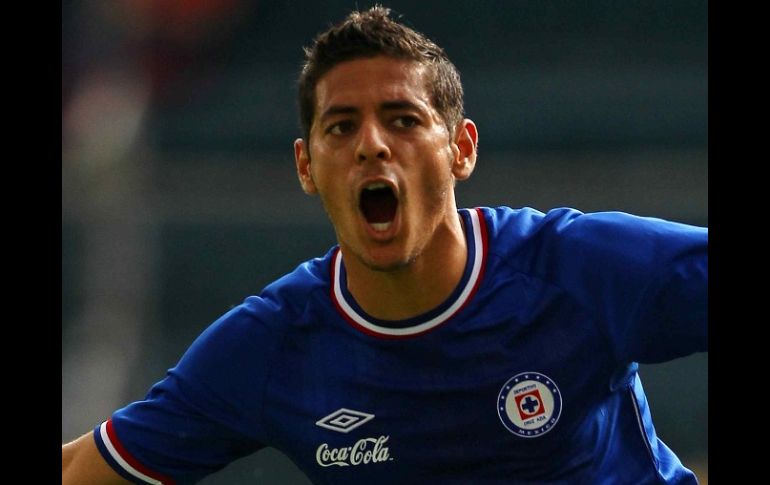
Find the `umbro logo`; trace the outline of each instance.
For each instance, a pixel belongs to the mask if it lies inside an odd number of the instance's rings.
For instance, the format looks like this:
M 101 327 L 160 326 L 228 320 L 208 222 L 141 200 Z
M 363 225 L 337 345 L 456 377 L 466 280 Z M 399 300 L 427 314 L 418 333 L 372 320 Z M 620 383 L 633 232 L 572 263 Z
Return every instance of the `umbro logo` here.
M 343 433 L 347 433 L 359 427 L 374 418 L 375 416 L 371 414 L 344 408 L 342 408 L 317 421 L 315 424 L 321 427 L 331 430 Z

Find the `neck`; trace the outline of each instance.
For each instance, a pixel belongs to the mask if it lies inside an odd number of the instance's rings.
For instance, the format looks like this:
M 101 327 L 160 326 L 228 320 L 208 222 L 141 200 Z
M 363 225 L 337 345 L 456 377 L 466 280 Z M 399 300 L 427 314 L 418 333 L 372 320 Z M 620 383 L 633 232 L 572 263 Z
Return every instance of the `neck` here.
M 362 309 L 371 316 L 384 320 L 401 320 L 418 316 L 435 308 L 448 298 L 459 283 L 466 265 L 467 255 L 467 247 L 462 219 L 457 215 L 438 227 L 431 241 L 415 259 L 404 267 L 389 271 L 377 271 L 355 263 L 348 264 L 351 258 L 342 257 L 346 267 L 348 290 Z

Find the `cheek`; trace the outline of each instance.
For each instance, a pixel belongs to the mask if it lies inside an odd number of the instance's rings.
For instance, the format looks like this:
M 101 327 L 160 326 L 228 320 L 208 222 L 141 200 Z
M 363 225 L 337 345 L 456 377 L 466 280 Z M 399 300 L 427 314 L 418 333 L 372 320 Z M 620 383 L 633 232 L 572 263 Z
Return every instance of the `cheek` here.
M 322 177 L 317 181 L 316 185 L 318 189 L 318 193 L 324 205 L 328 209 L 332 209 L 334 205 L 339 203 L 339 188 L 333 182 L 328 180 L 324 177 Z
M 334 192 L 340 183 L 334 184 L 335 180 L 339 178 L 338 169 L 332 161 L 324 154 L 320 153 L 311 164 L 310 174 L 319 192 L 324 193 Z
M 322 169 L 317 168 L 313 175 L 318 194 L 325 209 L 329 215 L 335 215 L 342 211 L 342 208 L 347 205 L 348 198 L 348 185 L 346 182 L 345 174 L 329 170 L 329 166 Z
M 421 188 L 427 199 L 426 203 L 433 207 L 440 206 L 446 202 L 447 195 L 452 188 L 454 183 L 451 172 L 452 163 L 446 152 L 446 151 L 439 152 L 431 165 L 430 170 L 423 171 L 421 179 Z

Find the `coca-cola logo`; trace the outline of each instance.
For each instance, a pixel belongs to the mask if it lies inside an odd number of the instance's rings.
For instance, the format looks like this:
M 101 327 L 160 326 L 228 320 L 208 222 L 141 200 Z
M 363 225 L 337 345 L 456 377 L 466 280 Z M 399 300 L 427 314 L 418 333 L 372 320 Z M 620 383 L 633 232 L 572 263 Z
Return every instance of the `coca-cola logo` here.
M 381 436 L 378 438 L 363 438 L 359 440 L 351 446 L 335 448 L 330 448 L 327 443 L 323 443 L 317 448 L 316 455 L 317 464 L 324 467 L 335 466 L 347 466 L 383 462 L 392 460 L 389 454 L 389 448 L 385 446 L 390 436 Z

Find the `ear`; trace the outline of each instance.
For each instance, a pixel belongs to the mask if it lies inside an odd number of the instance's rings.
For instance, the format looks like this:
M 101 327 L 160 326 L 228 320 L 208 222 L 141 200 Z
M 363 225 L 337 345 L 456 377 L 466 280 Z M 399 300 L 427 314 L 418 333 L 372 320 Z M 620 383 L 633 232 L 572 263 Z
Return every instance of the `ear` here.
M 452 172 L 456 180 L 464 180 L 469 178 L 474 169 L 477 155 L 478 133 L 475 123 L 469 119 L 463 119 L 460 123 L 455 131 L 455 136 L 452 145 L 452 149 L 454 156 L 452 167 Z
M 303 139 L 299 138 L 294 141 L 294 150 L 297 173 L 299 180 L 304 192 L 307 194 L 313 194 L 317 193 L 317 189 L 313 180 L 310 167 L 311 162 L 308 148 Z

